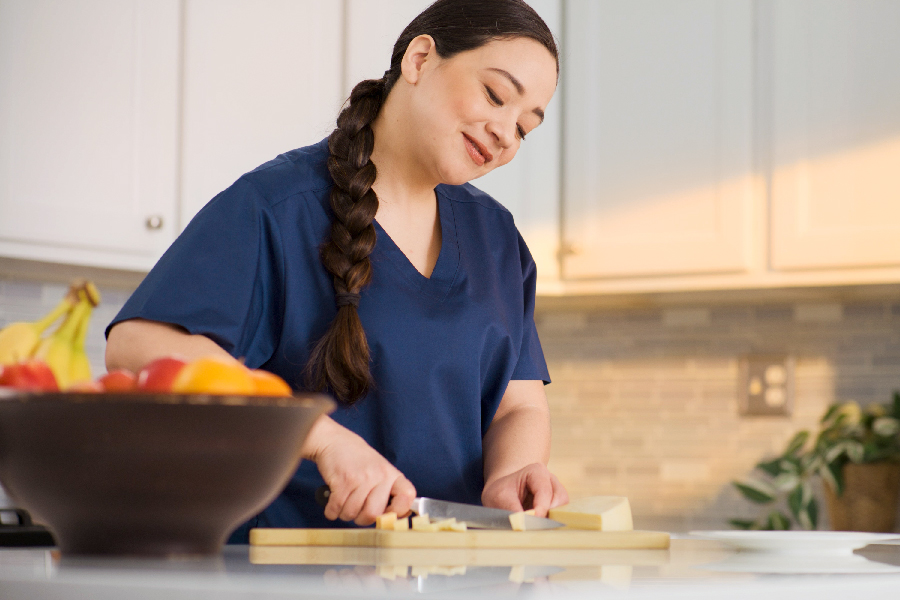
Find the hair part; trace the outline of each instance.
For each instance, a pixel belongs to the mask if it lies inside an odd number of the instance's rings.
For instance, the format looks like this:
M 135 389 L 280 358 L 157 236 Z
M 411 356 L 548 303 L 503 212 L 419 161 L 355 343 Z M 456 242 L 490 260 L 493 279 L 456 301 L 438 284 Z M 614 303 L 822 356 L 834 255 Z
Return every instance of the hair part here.
M 559 73 L 558 47 L 550 30 L 537 13 L 522 0 L 437 0 L 414 19 L 403 31 L 393 47 L 390 66 L 381 79 L 362 81 L 353 88 L 348 102 L 339 114 L 336 127 L 328 138 L 329 156 L 327 165 L 334 184 L 330 193 L 330 203 L 333 215 L 329 237 L 320 248 L 321 262 L 332 276 L 336 297 L 337 313 L 326 332 L 313 348 L 306 366 L 307 387 L 314 390 L 327 390 L 344 404 L 352 404 L 364 397 L 374 384 L 370 369 L 370 350 L 357 308 L 362 290 L 371 281 L 372 267 L 369 257 L 375 246 L 376 234 L 373 223 L 379 201 L 372 187 L 378 172 L 370 157 L 374 148 L 374 134 L 371 126 L 400 75 L 401 62 L 411 41 L 421 35 L 430 35 L 434 41 L 437 54 L 446 59 L 463 52 L 476 49 L 492 41 L 522 38 L 530 38 L 542 44 L 554 56 Z

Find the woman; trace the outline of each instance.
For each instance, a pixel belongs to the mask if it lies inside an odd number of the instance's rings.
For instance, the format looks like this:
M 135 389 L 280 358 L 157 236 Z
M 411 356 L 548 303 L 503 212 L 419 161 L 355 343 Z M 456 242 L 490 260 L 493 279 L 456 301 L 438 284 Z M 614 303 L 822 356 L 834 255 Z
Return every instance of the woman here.
M 527 134 L 540 124 L 558 81 L 558 54 L 551 32 L 537 14 L 521 0 L 439 0 L 415 19 L 399 37 L 384 78 L 358 83 L 327 141 L 285 154 L 245 175 L 202 209 L 138 288 L 108 328 L 107 367 L 136 369 L 162 355 L 237 357 L 283 376 L 295 389 L 322 389 L 337 397 L 340 407 L 315 425 L 304 446 L 304 461 L 285 490 L 268 508 L 237 531 L 231 541 L 245 541 L 249 527 L 367 525 L 388 509 L 406 515 L 416 494 L 515 510 L 532 507 L 539 516 L 568 499 L 565 489 L 546 467 L 549 451 L 549 416 L 543 385 L 549 378 L 534 324 L 535 265 L 507 210 L 467 183 L 510 161 Z M 314 493 L 325 482 L 332 490 L 325 512 L 315 504 Z

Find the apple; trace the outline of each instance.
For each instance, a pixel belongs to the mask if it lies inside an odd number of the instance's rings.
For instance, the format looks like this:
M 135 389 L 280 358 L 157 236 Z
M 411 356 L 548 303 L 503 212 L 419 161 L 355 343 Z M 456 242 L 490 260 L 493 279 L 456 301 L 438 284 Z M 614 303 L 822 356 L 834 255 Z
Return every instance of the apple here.
M 47 364 L 40 360 L 32 359 L 23 362 L 0 366 L 0 386 L 6 386 L 25 391 L 59 391 L 58 383 L 53 373 Z
M 126 369 L 115 369 L 97 379 L 97 381 L 102 387 L 103 391 L 108 392 L 132 392 L 137 390 L 136 377 L 133 372 Z
M 172 357 L 162 357 L 151 362 L 138 372 L 137 377 L 137 386 L 139 390 L 147 392 L 171 393 L 173 382 L 183 368 L 187 365 L 187 361 Z

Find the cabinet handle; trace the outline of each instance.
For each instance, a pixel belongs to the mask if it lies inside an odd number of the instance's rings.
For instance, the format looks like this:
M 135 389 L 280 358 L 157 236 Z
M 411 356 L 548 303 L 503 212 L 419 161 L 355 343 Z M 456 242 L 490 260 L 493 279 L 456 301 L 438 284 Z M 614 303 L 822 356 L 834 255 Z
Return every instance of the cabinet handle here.
M 162 216 L 158 215 L 152 215 L 147 217 L 145 221 L 145 225 L 148 230 L 158 230 L 162 228 L 164 223 Z
M 558 259 L 563 259 L 568 256 L 578 254 L 582 251 L 580 247 L 570 242 L 563 242 L 558 249 L 557 254 Z

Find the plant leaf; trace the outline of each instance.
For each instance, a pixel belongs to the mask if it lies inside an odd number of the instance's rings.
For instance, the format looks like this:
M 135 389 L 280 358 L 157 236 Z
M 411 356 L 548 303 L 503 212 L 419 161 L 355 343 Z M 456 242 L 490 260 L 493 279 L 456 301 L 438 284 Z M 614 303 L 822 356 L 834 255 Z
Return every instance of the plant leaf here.
M 791 522 L 790 518 L 779 511 L 772 511 L 769 515 L 767 525 L 769 530 L 787 530 L 791 529 Z
M 753 529 L 757 524 L 755 520 L 735 519 L 731 519 L 727 522 L 737 529 L 748 530 Z
M 838 496 L 842 495 L 844 486 L 842 470 L 843 463 L 825 463 L 819 471 L 819 474 L 823 480 L 834 492 Z
M 791 512 L 797 520 L 801 522 L 802 526 L 802 520 L 800 515 L 804 508 L 803 501 L 803 486 L 797 486 L 789 495 L 787 499 L 788 506 Z
M 895 418 L 900 419 L 900 391 L 895 391 L 893 395 L 893 408 L 892 413 Z
M 755 466 L 767 474 L 772 477 L 776 477 L 777 475 L 781 474 L 783 470 L 781 465 L 782 459 L 779 458 L 769 461 L 760 462 Z
M 851 461 L 855 463 L 862 463 L 865 455 L 865 447 L 859 442 L 851 440 L 846 442 L 847 454 Z
M 788 455 L 793 455 L 803 448 L 807 441 L 810 435 L 808 431 L 804 430 L 797 433 L 790 441 L 784 453 Z
M 836 461 L 839 457 L 847 451 L 847 442 L 840 442 L 827 449 L 824 453 L 824 459 L 826 463 L 832 463 Z
M 748 478 L 741 481 L 734 481 L 733 484 L 741 493 L 744 497 L 753 502 L 760 504 L 770 503 L 776 499 L 777 492 L 770 484 Z
M 783 492 L 787 492 L 795 489 L 799 489 L 800 479 L 795 473 L 784 473 L 776 477 L 772 482 L 776 490 Z
M 813 530 L 817 529 L 818 521 L 818 503 L 815 498 L 811 498 L 807 507 L 807 511 L 810 519 L 811 527 Z
M 836 414 L 840 411 L 841 405 L 842 404 L 836 403 L 831 405 L 823 416 L 820 421 L 821 424 L 824 424 L 834 418 Z

